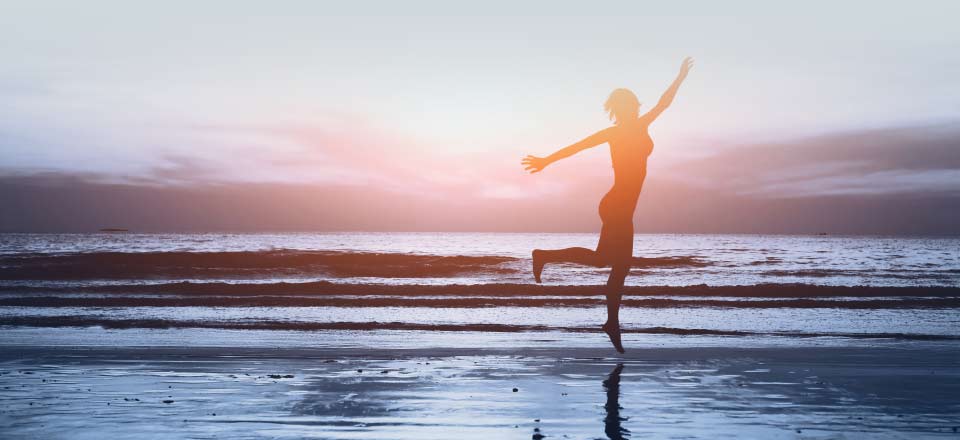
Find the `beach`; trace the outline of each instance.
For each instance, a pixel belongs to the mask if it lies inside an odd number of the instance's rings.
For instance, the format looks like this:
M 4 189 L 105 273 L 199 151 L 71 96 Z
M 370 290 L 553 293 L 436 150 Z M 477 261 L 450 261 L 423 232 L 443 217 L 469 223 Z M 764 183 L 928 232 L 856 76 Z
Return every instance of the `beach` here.
M 955 253 L 960 240 L 944 238 L 638 235 L 636 266 L 625 288 L 621 316 L 626 354 L 617 355 L 598 326 L 604 320 L 603 270 L 561 266 L 547 269 L 543 286 L 530 281 L 528 248 L 533 245 L 576 245 L 591 239 L 591 234 L 0 234 L 0 432 L 3 438 L 373 438 L 382 439 L 465 438 L 759 438 L 872 439 L 957 438 L 960 421 L 960 261 Z
M 364 332 L 334 331 L 325 333 L 204 330 L 96 330 L 58 329 L 54 334 L 34 329 L 5 332 L 0 363 L 0 427 L 7 438 L 325 438 L 435 439 L 452 438 L 668 438 L 956 438 L 960 417 L 960 360 L 955 342 L 901 342 L 890 340 L 854 343 L 840 338 L 790 339 L 627 335 L 628 354 L 614 357 L 600 335 L 578 336 L 554 332 L 512 334 L 387 331 Z
M 4 2 L 0 12 L 0 195 L 0 440 L 320 439 L 325 440 L 675 439 L 960 440 L 960 56 L 960 1 L 892 2 L 614 2 L 188 1 L 34 1 Z

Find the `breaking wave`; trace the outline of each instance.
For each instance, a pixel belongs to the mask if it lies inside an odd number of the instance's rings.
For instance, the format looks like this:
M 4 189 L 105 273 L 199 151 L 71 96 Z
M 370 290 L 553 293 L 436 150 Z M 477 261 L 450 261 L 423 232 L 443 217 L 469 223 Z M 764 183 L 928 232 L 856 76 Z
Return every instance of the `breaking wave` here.
M 116 295 L 103 297 L 77 296 L 38 296 L 0 297 L 0 306 L 17 307 L 419 307 L 444 308 L 531 307 L 601 307 L 606 303 L 602 296 L 586 297 L 491 297 L 351 296 L 155 296 L 148 297 Z M 878 298 L 870 297 L 845 299 L 829 298 L 798 298 L 755 300 L 746 301 L 739 298 L 707 299 L 682 299 L 666 298 L 622 299 L 622 306 L 634 308 L 681 308 L 704 307 L 739 308 L 826 308 L 849 309 L 908 309 L 931 308 L 960 308 L 960 297 L 942 298 Z
M 271 296 L 275 295 L 320 298 L 328 296 L 352 295 L 358 298 L 380 296 L 421 297 L 537 297 L 592 296 L 603 295 L 602 285 L 546 285 L 524 284 L 415 285 L 364 284 L 338 283 L 327 281 L 259 283 L 194 282 L 178 282 L 88 285 L 41 286 L 35 285 L 0 285 L 0 294 L 7 297 L 30 294 L 35 295 L 85 293 L 108 295 L 146 294 L 212 297 L 217 296 Z M 920 297 L 943 298 L 960 297 L 960 288 L 940 286 L 836 286 L 805 284 L 769 284 L 723 286 L 694 285 L 686 286 L 625 286 L 623 290 L 624 298 L 637 297 L 723 297 L 746 298 L 815 298 L 838 297 L 870 297 L 885 298 Z
M 49 254 L 21 254 L 0 256 L 0 280 L 105 280 L 130 279 L 151 280 L 174 279 L 239 279 L 325 276 L 335 278 L 363 277 L 386 278 L 436 278 L 469 276 L 481 274 L 511 274 L 528 269 L 522 259 L 505 256 L 457 256 L 393 253 L 286 250 L 211 252 L 112 252 Z M 693 257 L 634 258 L 634 268 L 702 267 L 708 264 Z

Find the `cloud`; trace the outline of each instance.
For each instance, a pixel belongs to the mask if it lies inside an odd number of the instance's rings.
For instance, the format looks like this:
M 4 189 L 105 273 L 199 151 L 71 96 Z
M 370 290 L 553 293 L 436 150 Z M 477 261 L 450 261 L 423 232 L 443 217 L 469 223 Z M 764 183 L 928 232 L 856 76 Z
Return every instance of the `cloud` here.
M 543 213 L 563 211 L 569 201 L 556 198 L 533 203 L 508 200 L 492 204 L 473 197 L 435 197 L 428 193 L 397 192 L 384 187 L 298 183 L 254 183 L 171 185 L 164 186 L 105 182 L 95 176 L 45 173 L 33 175 L 0 177 L 0 202 L 5 207 L 0 214 L 0 231 L 88 232 L 107 227 L 121 227 L 139 231 L 306 231 L 329 230 L 431 231 L 496 230 L 573 230 L 589 228 L 595 220 L 590 216 L 584 225 L 582 216 L 571 216 L 568 220 L 544 222 Z
M 960 170 L 909 170 L 900 169 L 895 170 L 849 175 L 834 175 L 793 180 L 788 182 L 777 182 L 766 185 L 754 194 L 769 197 L 810 197 L 830 195 L 872 195 L 950 193 L 960 194 Z
M 776 144 L 755 145 L 725 150 L 708 157 L 677 164 L 668 171 L 669 175 L 696 186 L 718 188 L 740 195 L 772 198 L 838 195 L 960 193 L 960 123 L 941 125 L 870 130 L 826 135 Z
M 328 167 L 357 173 L 357 179 L 225 180 L 210 179 L 224 162 L 169 156 L 164 159 L 166 166 L 143 176 L 116 177 L 112 174 L 16 171 L 0 177 L 0 231 L 92 231 L 104 227 L 124 227 L 140 231 L 303 231 L 328 230 L 423 231 L 598 231 L 597 204 L 613 180 L 601 148 L 532 176 L 523 173 L 516 158 L 478 152 L 457 156 L 445 156 L 415 148 L 394 150 L 404 143 L 374 136 L 354 139 L 348 148 L 336 148 L 339 136 L 319 130 L 269 127 L 264 139 L 286 139 L 285 154 L 241 157 L 254 165 L 270 158 L 286 157 L 292 162 L 265 163 L 263 167 L 308 172 Z M 725 150 L 709 158 L 688 161 L 651 174 L 640 199 L 636 219 L 638 232 L 914 234 L 959 234 L 955 220 L 960 214 L 960 168 L 954 152 L 958 129 L 918 127 L 907 129 L 876 130 L 817 137 L 774 145 L 751 146 Z

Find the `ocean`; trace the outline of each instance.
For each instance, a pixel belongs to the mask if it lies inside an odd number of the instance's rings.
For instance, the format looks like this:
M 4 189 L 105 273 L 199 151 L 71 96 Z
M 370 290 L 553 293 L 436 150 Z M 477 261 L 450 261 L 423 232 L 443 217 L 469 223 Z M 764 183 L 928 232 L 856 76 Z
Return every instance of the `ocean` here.
M 108 234 L 0 234 L 0 324 L 13 327 L 206 328 L 319 331 L 332 330 L 557 331 L 592 332 L 604 319 L 602 288 L 608 270 L 570 265 L 547 266 L 543 285 L 533 284 L 529 255 L 532 248 L 594 247 L 596 234 L 450 233 Z M 635 266 L 627 280 L 621 321 L 626 332 L 741 336 L 746 335 L 926 338 L 960 338 L 960 320 L 955 310 L 960 303 L 960 238 L 740 235 L 639 235 L 635 239 Z
M 37 282 L 127 282 L 215 281 L 257 283 L 321 281 L 370 284 L 531 284 L 529 256 L 533 248 L 596 247 L 597 234 L 459 233 L 308 233 L 286 234 L 0 234 L 0 280 Z M 702 285 L 721 286 L 795 283 L 834 286 L 960 286 L 960 238 L 932 238 L 751 235 L 710 235 L 638 234 L 635 239 L 635 257 L 639 258 L 626 284 L 637 286 L 677 286 Z M 548 268 L 544 278 L 547 285 L 580 285 L 603 284 L 607 270 L 568 266 Z
M 566 265 L 546 268 L 543 286 L 532 282 L 530 249 L 594 245 L 595 234 L 343 233 L 265 234 L 122 234 L 4 234 L 0 243 L 0 437 L 56 439 L 227 438 L 423 439 L 826 438 L 955 438 L 960 425 L 960 240 L 952 238 L 714 235 L 638 235 L 621 311 L 625 354 L 616 353 L 599 327 L 606 317 L 603 287 L 607 270 Z

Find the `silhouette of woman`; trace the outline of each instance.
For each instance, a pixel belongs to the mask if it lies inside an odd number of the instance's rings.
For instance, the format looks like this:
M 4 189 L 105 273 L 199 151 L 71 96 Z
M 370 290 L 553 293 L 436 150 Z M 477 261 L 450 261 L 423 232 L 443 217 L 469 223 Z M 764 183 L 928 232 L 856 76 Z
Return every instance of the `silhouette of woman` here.
M 599 213 L 602 223 L 599 241 L 596 250 L 579 247 L 554 250 L 533 249 L 533 271 L 536 282 L 540 284 L 542 270 L 546 264 L 563 262 L 611 268 L 605 291 L 607 303 L 607 320 L 602 327 L 618 352 L 623 353 L 619 322 L 619 310 L 624 282 L 631 266 L 633 245 L 633 216 L 646 174 L 647 159 L 653 149 L 653 142 L 647 128 L 672 102 L 679 88 L 693 65 L 693 60 L 688 57 L 683 62 L 678 75 L 653 109 L 641 116 L 639 112 L 640 102 L 630 90 L 622 88 L 614 90 L 603 106 L 615 124 L 546 157 L 527 156 L 521 161 L 526 170 L 536 174 L 552 163 L 603 143 L 609 143 L 614 174 L 614 185 L 602 199 L 599 205 Z

